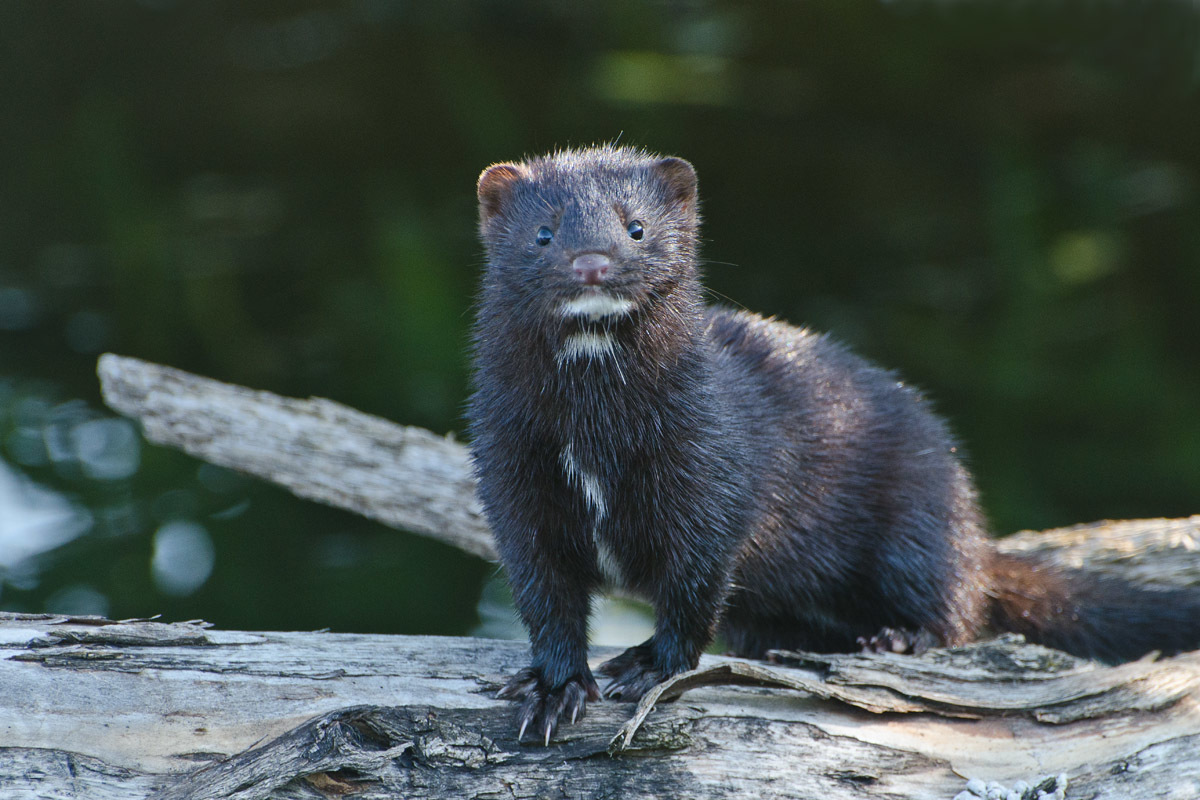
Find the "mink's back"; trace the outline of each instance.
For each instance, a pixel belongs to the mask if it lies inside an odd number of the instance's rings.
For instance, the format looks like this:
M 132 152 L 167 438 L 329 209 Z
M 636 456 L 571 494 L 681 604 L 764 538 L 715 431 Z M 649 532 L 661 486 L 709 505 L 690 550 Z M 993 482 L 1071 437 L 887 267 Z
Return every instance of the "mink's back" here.
M 753 656 L 770 647 L 850 648 L 857 637 L 881 625 L 932 630 L 949 642 L 964 640 L 977 629 L 983 614 L 985 538 L 973 488 L 948 428 L 918 392 L 824 335 L 749 313 L 713 308 L 707 312 L 705 329 L 717 379 L 745 429 L 756 467 L 752 521 L 742 544 L 724 630 L 732 649 Z

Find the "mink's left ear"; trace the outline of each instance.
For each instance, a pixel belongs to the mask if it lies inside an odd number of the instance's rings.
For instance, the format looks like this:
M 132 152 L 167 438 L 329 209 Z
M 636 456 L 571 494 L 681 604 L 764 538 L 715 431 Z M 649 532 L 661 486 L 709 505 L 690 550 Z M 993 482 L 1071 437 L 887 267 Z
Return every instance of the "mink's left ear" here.
M 686 160 L 674 156 L 661 159 L 655 163 L 654 168 L 666 185 L 670 199 L 674 202 L 695 212 L 697 193 L 697 176 L 694 167 Z

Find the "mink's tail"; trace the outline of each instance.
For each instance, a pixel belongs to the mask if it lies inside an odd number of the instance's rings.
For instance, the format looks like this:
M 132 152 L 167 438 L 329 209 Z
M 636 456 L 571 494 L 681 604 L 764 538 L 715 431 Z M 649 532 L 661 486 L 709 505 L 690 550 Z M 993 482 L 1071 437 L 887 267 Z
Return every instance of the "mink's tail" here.
M 1156 649 L 1166 655 L 1200 648 L 1200 589 L 1151 590 L 1109 577 L 1050 566 L 1030 556 L 993 553 L 990 622 L 993 629 L 1023 634 L 1026 639 L 1079 656 L 1114 663 L 1134 660 Z

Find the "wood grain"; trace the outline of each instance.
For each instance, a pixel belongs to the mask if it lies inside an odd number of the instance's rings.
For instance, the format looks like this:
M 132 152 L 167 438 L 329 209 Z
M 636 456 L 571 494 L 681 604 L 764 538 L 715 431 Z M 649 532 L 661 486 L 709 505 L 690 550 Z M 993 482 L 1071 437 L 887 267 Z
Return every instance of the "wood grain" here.
M 219 631 L 203 625 L 6 614 L 0 616 L 0 721 L 0 794 L 6 798 L 59 797 L 113 798 L 524 797 L 903 798 L 951 800 L 970 776 L 1009 783 L 1064 773 L 1070 777 L 1069 797 L 1194 797 L 1200 789 L 1200 653 L 1107 668 L 1008 639 L 920 656 L 791 654 L 782 665 L 705 655 L 699 671 L 675 679 L 666 694 L 690 687 L 675 703 L 644 703 L 630 732 L 632 705 L 601 701 L 548 748 L 516 743 L 510 703 L 492 699 L 501 681 L 528 658 L 525 644 L 462 638 Z

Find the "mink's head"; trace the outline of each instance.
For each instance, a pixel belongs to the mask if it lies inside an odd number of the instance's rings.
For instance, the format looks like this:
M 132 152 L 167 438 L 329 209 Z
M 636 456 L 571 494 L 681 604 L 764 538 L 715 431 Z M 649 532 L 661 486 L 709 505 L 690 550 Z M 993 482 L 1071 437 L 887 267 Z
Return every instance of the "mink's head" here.
M 532 323 L 575 318 L 609 321 L 634 316 L 660 305 L 695 294 L 698 279 L 695 261 L 698 216 L 696 175 L 692 166 L 682 159 L 658 156 L 628 148 L 605 147 L 562 151 L 520 163 L 500 163 L 487 168 L 478 179 L 480 234 L 489 260 L 484 281 L 485 296 L 502 298 L 506 310 Z

